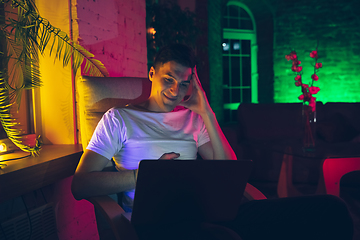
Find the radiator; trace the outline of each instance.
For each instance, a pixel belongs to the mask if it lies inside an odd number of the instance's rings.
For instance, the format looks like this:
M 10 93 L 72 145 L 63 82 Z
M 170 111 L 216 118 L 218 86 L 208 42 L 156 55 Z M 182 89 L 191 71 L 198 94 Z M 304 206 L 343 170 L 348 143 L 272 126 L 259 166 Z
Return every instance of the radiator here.
M 58 240 L 55 216 L 54 212 L 53 205 L 54 204 L 50 203 L 29 211 L 31 226 L 30 224 L 28 215 L 26 213 L 1 223 L 2 229 L 0 232 L 0 240 Z M 29 236 L 31 232 L 31 237 Z

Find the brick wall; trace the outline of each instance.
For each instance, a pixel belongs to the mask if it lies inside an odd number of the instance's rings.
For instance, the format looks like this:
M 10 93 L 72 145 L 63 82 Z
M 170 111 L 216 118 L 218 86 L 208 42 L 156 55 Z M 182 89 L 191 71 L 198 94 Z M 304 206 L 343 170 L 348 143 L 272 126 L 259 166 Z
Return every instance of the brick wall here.
M 350 0 L 337 1 L 331 0 L 306 0 L 290 1 L 284 0 L 276 1 L 270 1 L 276 8 L 275 22 L 274 55 L 274 102 L 297 102 L 297 98 L 300 94 L 300 88 L 294 86 L 294 76 L 290 69 L 291 63 L 287 62 L 284 57 L 287 54 L 293 49 L 297 51 L 299 58 L 302 62 L 304 72 L 303 79 L 310 81 L 310 77 L 313 72 L 312 62 L 308 52 L 315 49 L 318 40 L 319 42 L 319 62 L 323 62 L 323 67 L 318 74 L 320 80 L 313 85 L 320 86 L 321 90 L 316 96 L 318 101 L 326 102 L 330 101 L 347 102 L 356 102 L 360 101 L 360 82 L 358 79 L 358 67 L 360 63 L 360 19 L 359 15 L 360 1 Z M 277 6 L 273 3 L 277 2 Z
M 147 77 L 147 59 L 146 36 L 146 29 L 145 20 L 146 12 L 144 0 L 134 0 L 130 1 L 124 0 L 107 0 L 105 5 L 103 1 L 95 0 L 77 0 L 77 20 L 79 31 L 79 41 L 81 45 L 94 54 L 96 58 L 103 62 L 109 72 L 110 76 L 115 77 L 127 76 L 132 77 Z

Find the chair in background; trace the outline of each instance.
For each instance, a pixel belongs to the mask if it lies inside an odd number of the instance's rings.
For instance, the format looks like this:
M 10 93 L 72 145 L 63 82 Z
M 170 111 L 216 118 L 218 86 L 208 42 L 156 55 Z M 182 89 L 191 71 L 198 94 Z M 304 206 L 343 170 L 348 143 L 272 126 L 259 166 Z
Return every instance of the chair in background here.
M 123 107 L 129 103 L 136 104 L 144 101 L 150 96 L 151 82 L 146 78 L 120 77 L 92 77 L 82 76 L 77 80 L 79 118 L 80 122 L 81 140 L 84 150 L 90 139 L 97 124 L 105 112 L 112 107 Z M 100 196 L 86 199 L 93 204 L 95 208 L 105 219 L 110 227 L 113 239 L 137 239 L 136 234 L 130 222 L 130 217 L 112 197 L 108 196 Z M 250 184 L 247 184 L 244 195 L 247 200 L 258 200 L 266 198 L 260 191 Z M 98 227 L 100 239 L 110 239 L 107 231 L 101 231 L 98 223 Z M 108 169 L 113 168 L 109 162 Z M 96 214 L 97 222 L 100 214 Z
M 360 171 L 360 157 L 347 157 L 345 158 L 328 158 L 323 161 L 322 168 L 323 180 L 325 185 L 326 193 L 331 194 L 335 196 L 340 197 L 340 181 L 342 177 L 346 174 L 350 172 L 356 171 Z

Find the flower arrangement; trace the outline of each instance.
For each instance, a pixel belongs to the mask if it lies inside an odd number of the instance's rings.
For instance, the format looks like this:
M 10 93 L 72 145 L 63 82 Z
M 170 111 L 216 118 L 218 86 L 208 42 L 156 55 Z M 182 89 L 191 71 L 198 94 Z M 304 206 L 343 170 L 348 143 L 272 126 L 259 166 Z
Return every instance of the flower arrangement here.
M 304 103 L 310 106 L 313 113 L 316 109 L 316 97 L 313 97 L 313 95 L 319 92 L 321 88 L 313 86 L 314 82 L 314 81 L 318 81 L 319 77 L 318 78 L 317 73 L 322 66 L 322 65 L 323 64 L 318 62 L 318 54 L 317 49 L 311 52 L 310 53 L 310 57 L 314 59 L 315 62 L 314 67 L 314 73 L 311 77 L 311 82 L 310 87 L 308 84 L 304 84 L 302 78 L 303 73 L 301 64 L 301 61 L 298 60 L 296 52 L 294 51 L 284 57 L 289 61 L 292 60 L 292 65 L 291 70 L 296 73 L 295 81 L 295 85 L 299 87 L 300 85 L 302 94 L 298 97 L 300 101 L 301 100 L 305 102 Z

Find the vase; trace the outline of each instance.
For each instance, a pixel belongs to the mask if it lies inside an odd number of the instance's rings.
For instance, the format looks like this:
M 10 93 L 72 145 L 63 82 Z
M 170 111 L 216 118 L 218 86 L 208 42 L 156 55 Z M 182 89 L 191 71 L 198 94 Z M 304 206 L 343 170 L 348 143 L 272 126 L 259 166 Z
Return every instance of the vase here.
M 302 108 L 302 114 L 303 134 L 303 150 L 307 152 L 311 151 L 315 151 L 316 139 L 316 108 L 312 108 L 308 103 L 304 102 Z

